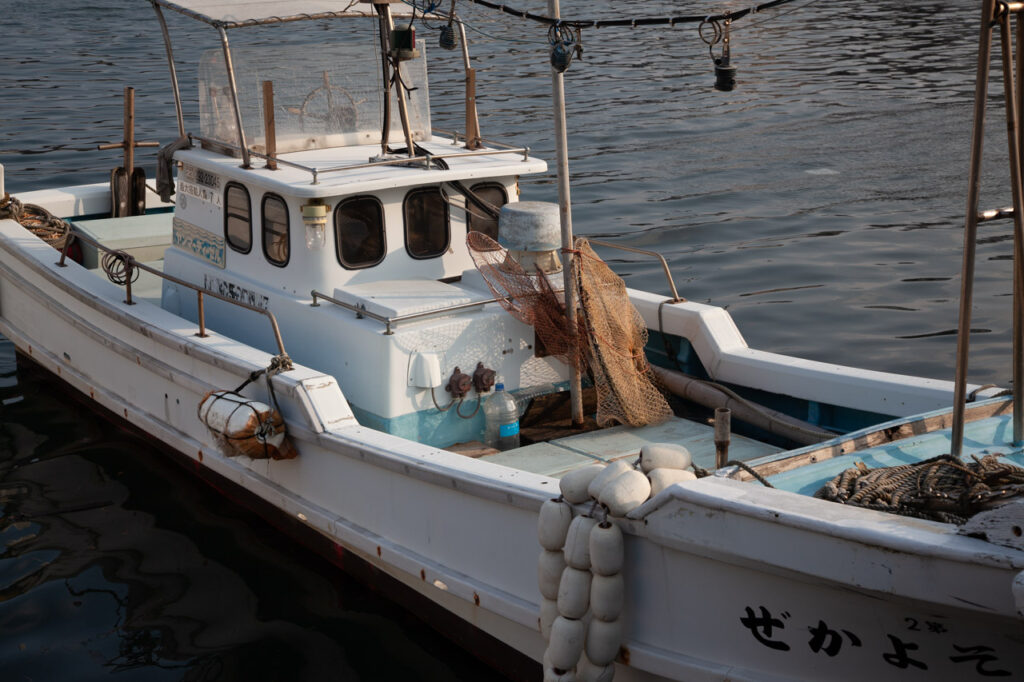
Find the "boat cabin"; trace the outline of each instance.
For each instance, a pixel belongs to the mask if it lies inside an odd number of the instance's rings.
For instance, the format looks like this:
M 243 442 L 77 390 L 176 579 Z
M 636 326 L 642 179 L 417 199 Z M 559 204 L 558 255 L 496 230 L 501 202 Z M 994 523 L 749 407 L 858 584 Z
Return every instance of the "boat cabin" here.
M 446 388 L 452 376 L 491 369 L 513 394 L 554 392 L 565 387 L 569 369 L 538 351 L 533 330 L 505 313 L 478 272 L 465 242 L 470 230 L 501 240 L 496 210 L 519 199 L 518 177 L 547 170 L 546 164 L 520 149 L 483 140 L 475 133 L 475 111 L 468 120 L 469 137 L 432 129 L 425 44 L 386 63 L 396 87 L 385 87 L 374 28 L 394 26 L 388 5 L 355 7 L 370 16 L 357 39 L 341 41 L 333 31 L 321 45 L 305 42 L 207 51 L 198 68 L 200 133 L 173 155 L 178 168 L 171 244 L 163 258 L 164 273 L 255 307 L 274 310 L 292 359 L 335 376 L 361 424 L 440 447 L 483 439 L 484 421 L 478 402 L 491 388 L 482 383 L 457 400 Z M 272 353 L 276 347 L 263 318 L 239 307 L 212 300 L 206 304 L 211 327 Z M 163 308 L 194 320 L 198 314 L 194 293 L 165 279 L 160 296 Z

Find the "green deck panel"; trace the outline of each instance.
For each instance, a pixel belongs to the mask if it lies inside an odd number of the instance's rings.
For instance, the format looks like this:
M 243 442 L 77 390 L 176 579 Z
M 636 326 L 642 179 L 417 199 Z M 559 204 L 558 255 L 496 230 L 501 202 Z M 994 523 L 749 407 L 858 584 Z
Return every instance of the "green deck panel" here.
M 689 449 L 695 463 L 703 468 L 714 468 L 715 458 L 714 431 L 712 426 L 675 417 L 664 422 L 642 427 L 617 426 L 597 431 L 561 438 L 556 441 L 560 446 L 596 457 L 608 462 L 627 457 L 637 457 L 643 445 L 651 443 L 672 443 L 682 445 Z M 748 438 L 732 434 L 728 458 L 738 460 L 746 460 L 780 452 L 779 448 Z
M 125 251 L 141 262 L 163 259 L 164 250 L 172 243 L 172 228 L 173 213 L 166 212 L 119 218 L 104 218 L 72 221 L 73 229 L 78 232 L 99 242 L 108 248 Z M 83 265 L 90 269 L 98 267 L 100 257 L 95 246 L 80 241 L 83 252 Z
M 808 465 L 768 477 L 773 486 L 780 489 L 811 496 L 829 480 L 860 462 L 871 468 L 894 466 L 918 462 L 951 452 L 951 429 L 945 429 L 912 437 Z M 1024 466 L 1024 449 L 1012 444 L 1012 415 L 1001 415 L 966 424 L 962 459 L 969 461 L 972 455 L 979 457 L 989 454 L 996 454 L 1006 461 L 1019 466 Z
M 562 438 L 545 443 L 534 444 L 494 455 L 484 456 L 479 459 L 530 472 L 559 478 L 572 470 L 596 462 L 608 463 L 620 459 L 637 457 L 643 444 L 665 442 L 683 445 L 689 449 L 697 466 L 713 469 L 715 460 L 714 430 L 711 426 L 674 417 L 664 423 L 639 427 L 618 426 Z M 779 448 L 733 434 L 729 454 L 730 459 L 746 460 L 779 452 Z
M 558 478 L 575 469 L 597 462 L 598 460 L 560 446 L 553 442 L 547 443 L 538 443 L 499 453 L 480 457 L 482 460 L 537 474 Z

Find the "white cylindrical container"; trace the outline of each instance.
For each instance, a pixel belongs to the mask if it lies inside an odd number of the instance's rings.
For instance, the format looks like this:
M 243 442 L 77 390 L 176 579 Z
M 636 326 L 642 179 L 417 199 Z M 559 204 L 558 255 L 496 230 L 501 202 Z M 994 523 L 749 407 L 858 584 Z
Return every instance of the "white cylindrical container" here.
M 696 480 L 697 476 L 692 471 L 680 469 L 660 468 L 656 468 L 648 473 L 648 478 L 651 484 L 651 497 L 655 496 L 674 483 L 691 480 Z
M 591 530 L 596 524 L 595 519 L 585 516 L 577 516 L 570 524 L 565 543 L 564 554 L 567 565 L 580 570 L 590 570 L 589 539 Z
M 557 551 L 562 549 L 565 543 L 567 532 L 572 519 L 572 508 L 566 502 L 550 498 L 543 503 L 538 516 L 538 537 L 540 545 L 546 550 Z
M 598 500 L 607 507 L 612 516 L 621 517 L 644 502 L 650 496 L 651 484 L 644 474 L 635 469 L 629 469 L 605 485 L 598 496 Z
M 572 619 L 580 619 L 585 615 L 589 607 L 592 574 L 588 571 L 567 567 L 562 574 L 557 595 L 558 610 L 560 615 Z
M 624 555 L 624 542 L 622 533 L 618 526 L 610 522 L 605 522 L 594 527 L 590 533 L 589 546 L 591 569 L 596 575 L 612 575 L 618 573 L 622 570 Z
M 593 479 L 605 469 L 605 465 L 594 463 L 568 473 L 560 479 L 559 484 L 562 496 L 571 504 L 580 504 L 589 500 L 589 493 L 588 488 Z
M 546 656 L 552 667 L 562 671 L 570 670 L 574 668 L 583 650 L 586 631 L 583 621 L 557 616 L 551 625 L 551 637 Z
M 514 399 L 509 393 L 505 391 L 503 383 L 497 383 L 493 394 L 487 398 L 484 404 L 485 424 L 485 443 L 489 446 L 501 450 L 509 450 L 519 447 L 520 442 L 518 408 Z
M 692 464 L 692 456 L 688 449 L 684 446 L 671 443 L 648 443 L 641 448 L 640 465 L 643 472 L 647 473 L 657 468 L 686 469 Z
M 596 665 L 603 666 L 613 663 L 619 651 L 622 639 L 622 628 L 620 620 L 608 621 L 594 619 L 589 622 L 586 637 L 586 654 L 590 661 Z
M 604 486 L 612 479 L 633 468 L 631 464 L 624 460 L 618 460 L 606 466 L 591 482 L 588 487 L 588 493 L 590 497 L 596 499 Z
M 541 603 L 539 621 L 540 631 L 545 641 L 550 641 L 551 627 L 554 620 L 559 614 L 558 611 L 557 603 L 554 599 L 542 598 Z
M 591 580 L 590 609 L 595 618 L 605 621 L 613 621 L 618 619 L 624 606 L 624 579 L 621 573 L 613 575 L 594 575 Z
M 566 567 L 563 551 L 551 551 L 544 549 L 540 554 L 538 564 L 538 583 L 541 594 L 547 599 L 553 600 L 558 598 L 559 586 L 562 578 L 562 574 Z
M 2 164 L 0 164 L 0 201 L 4 198 L 5 193 L 4 180 L 4 168 Z

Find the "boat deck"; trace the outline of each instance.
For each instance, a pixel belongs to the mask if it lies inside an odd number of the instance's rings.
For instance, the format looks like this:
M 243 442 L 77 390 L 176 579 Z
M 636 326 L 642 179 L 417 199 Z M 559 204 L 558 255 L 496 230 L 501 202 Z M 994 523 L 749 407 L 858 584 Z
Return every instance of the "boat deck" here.
M 869 468 L 896 466 L 915 463 L 951 452 L 951 430 L 947 428 L 911 437 L 807 465 L 766 477 L 776 488 L 812 497 L 826 482 L 861 461 Z M 991 454 L 997 455 L 1003 460 L 1019 466 L 1024 466 L 1024 444 L 1013 444 L 1012 414 L 1004 414 L 968 423 L 965 427 L 963 459 L 967 459 L 972 455 L 979 458 Z
M 577 434 L 494 454 L 480 456 L 482 460 L 537 474 L 560 478 L 572 470 L 597 462 L 607 463 L 620 459 L 637 457 L 643 444 L 666 442 L 683 445 L 690 450 L 694 462 L 697 466 L 714 469 L 715 458 L 714 431 L 712 426 L 677 417 L 673 417 L 663 423 L 639 427 L 618 426 Z M 781 452 L 780 448 L 738 435 L 732 434 L 729 454 L 730 459 L 745 460 Z

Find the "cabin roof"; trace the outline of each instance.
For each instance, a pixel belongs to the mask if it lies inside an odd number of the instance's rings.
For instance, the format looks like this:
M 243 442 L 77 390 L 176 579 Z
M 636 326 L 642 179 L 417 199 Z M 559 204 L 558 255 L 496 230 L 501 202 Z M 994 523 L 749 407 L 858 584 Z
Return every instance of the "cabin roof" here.
M 254 168 L 242 169 L 239 158 L 196 148 L 177 152 L 174 159 L 204 168 L 236 181 L 297 198 L 319 198 L 349 194 L 376 192 L 384 189 L 438 183 L 457 180 L 504 177 L 546 171 L 546 161 L 532 157 L 524 158 L 522 153 L 508 153 L 489 155 L 471 155 L 446 158 L 447 170 L 434 167 L 427 171 L 419 161 L 414 167 L 399 165 L 385 165 L 358 168 L 380 153 L 380 144 L 373 144 L 300 151 L 277 155 L 277 159 L 317 170 L 317 184 L 313 184 L 313 174 L 309 171 L 280 164 L 277 170 L 267 170 L 261 161 L 253 158 Z M 433 155 L 465 153 L 465 149 L 452 144 L 449 138 L 434 137 L 418 144 Z
M 364 2 L 347 2 L 343 0 L 288 0 L 287 4 L 278 0 L 175 0 L 148 0 L 158 5 L 214 26 L 227 29 L 251 26 L 345 17 L 377 17 L 372 4 Z M 411 7 L 402 3 L 392 5 L 392 16 L 410 15 Z

